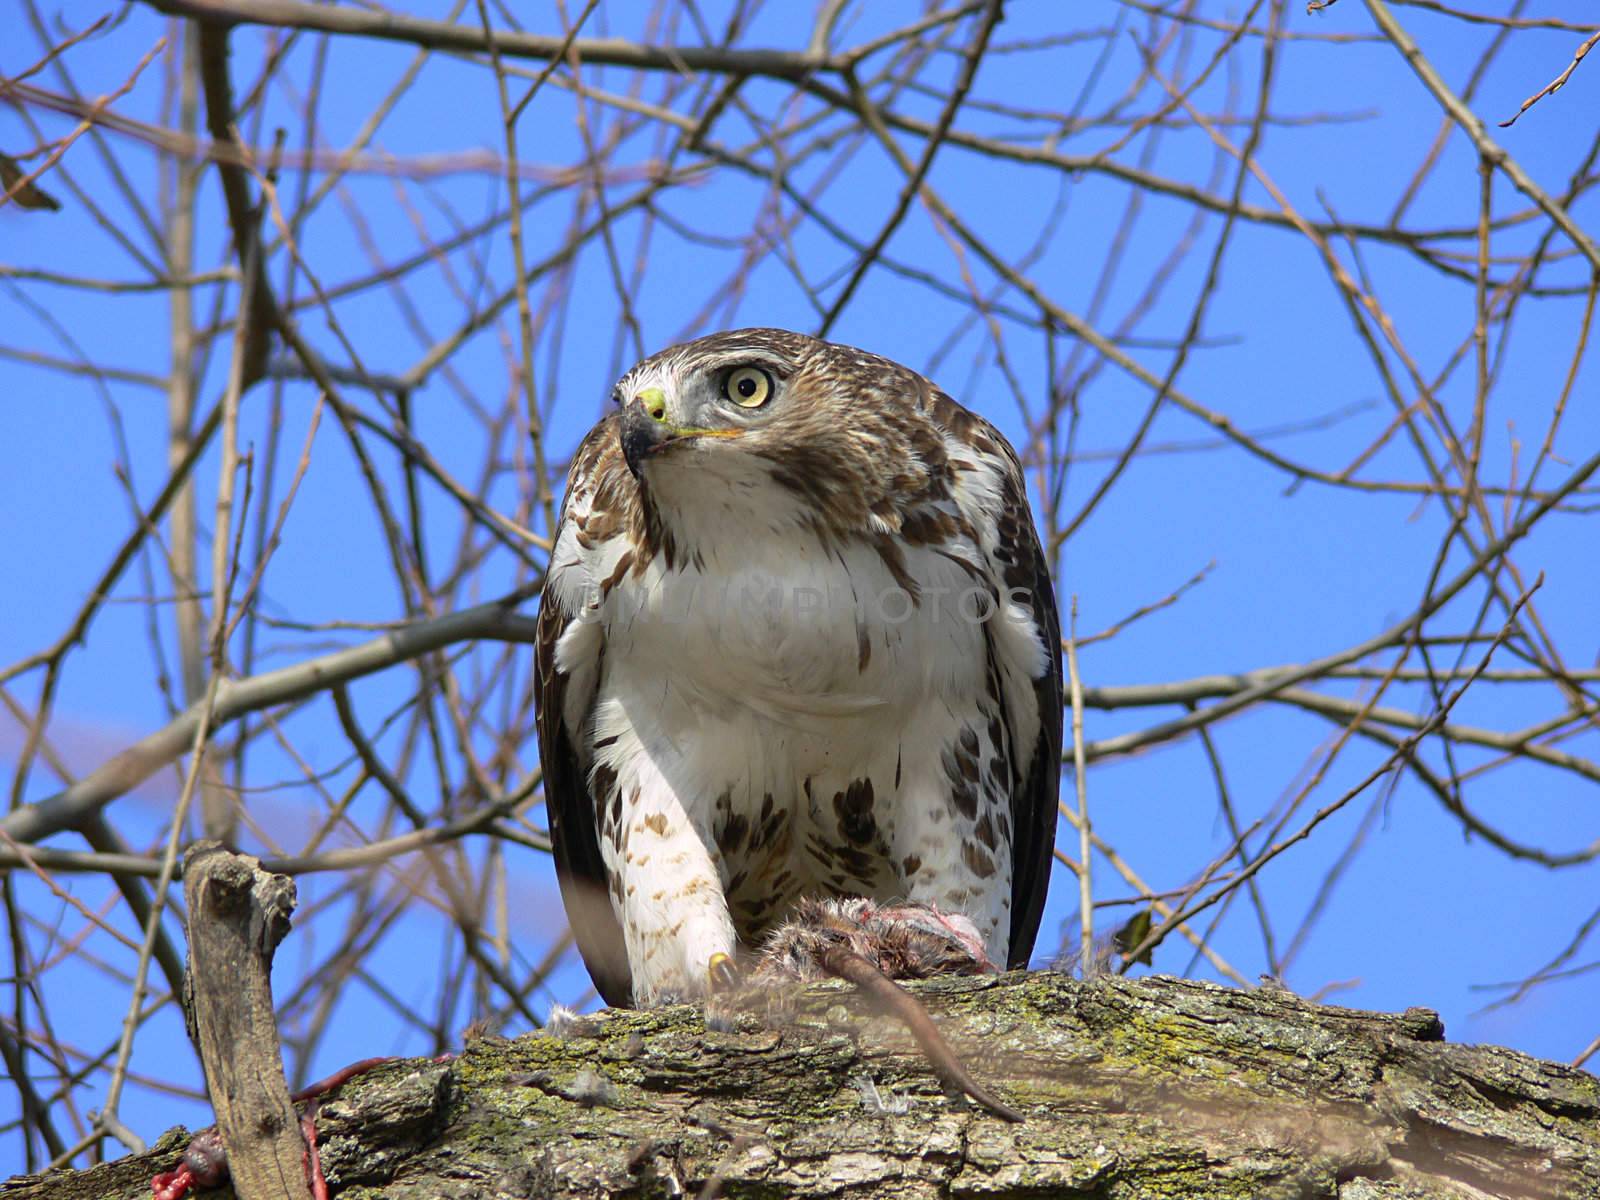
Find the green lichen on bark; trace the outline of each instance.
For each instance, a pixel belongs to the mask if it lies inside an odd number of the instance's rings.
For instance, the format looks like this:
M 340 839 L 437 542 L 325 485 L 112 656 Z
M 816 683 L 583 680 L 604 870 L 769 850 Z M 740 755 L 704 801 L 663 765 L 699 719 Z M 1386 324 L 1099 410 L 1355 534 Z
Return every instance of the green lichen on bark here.
M 334 1194 L 363 1200 L 497 1196 L 694 1196 L 715 1176 L 724 1196 L 1079 1197 L 1237 1197 L 1349 1200 L 1431 1200 L 1482 1195 L 1537 1198 L 1600 1195 L 1600 1082 L 1584 1072 L 1496 1048 L 1451 1045 L 1426 1009 L 1391 1016 L 1315 1005 L 1278 990 L 1241 991 L 1171 979 L 1077 981 L 1049 972 L 931 982 L 913 987 L 977 1077 L 1029 1117 L 1013 1126 L 944 1091 L 902 1028 L 862 1011 L 849 990 L 837 984 L 805 988 L 776 1014 L 746 1013 L 731 1033 L 711 1033 L 691 1008 L 585 1017 L 572 1037 L 479 1038 L 451 1063 L 398 1062 L 356 1079 L 323 1106 L 317 1122 Z M 184 1142 L 171 1138 L 154 1154 L 85 1173 L 16 1180 L 0 1188 L 4 1200 L 148 1196 L 148 1176 L 169 1166 Z M 862 1096 L 869 1083 L 892 1110 L 869 1106 Z

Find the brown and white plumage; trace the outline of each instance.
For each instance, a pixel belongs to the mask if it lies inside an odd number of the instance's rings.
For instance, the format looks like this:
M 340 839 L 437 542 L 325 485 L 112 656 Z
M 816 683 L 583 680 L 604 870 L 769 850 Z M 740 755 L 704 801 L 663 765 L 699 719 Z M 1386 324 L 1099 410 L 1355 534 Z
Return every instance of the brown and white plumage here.
M 635 366 L 617 386 L 621 407 L 589 432 L 573 460 L 540 612 L 538 726 L 550 827 L 563 894 L 577 942 L 599 990 L 610 1004 L 648 1004 L 702 993 L 712 961 L 754 944 L 807 895 L 854 895 L 933 906 L 969 918 L 995 963 L 1025 965 L 1037 932 L 1051 861 L 1061 738 L 1060 626 L 1016 455 L 997 431 L 912 371 L 881 357 L 786 331 L 754 329 L 717 334 L 664 351 Z

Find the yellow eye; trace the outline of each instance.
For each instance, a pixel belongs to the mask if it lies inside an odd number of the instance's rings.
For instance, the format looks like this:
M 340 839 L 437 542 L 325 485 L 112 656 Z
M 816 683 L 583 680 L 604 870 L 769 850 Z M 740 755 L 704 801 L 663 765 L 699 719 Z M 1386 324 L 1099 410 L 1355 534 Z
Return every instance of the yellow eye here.
M 765 404 L 773 393 L 773 383 L 769 374 L 764 370 L 754 367 L 739 367 L 729 372 L 724 381 L 723 389 L 727 398 L 739 406 L 750 409 L 758 408 Z

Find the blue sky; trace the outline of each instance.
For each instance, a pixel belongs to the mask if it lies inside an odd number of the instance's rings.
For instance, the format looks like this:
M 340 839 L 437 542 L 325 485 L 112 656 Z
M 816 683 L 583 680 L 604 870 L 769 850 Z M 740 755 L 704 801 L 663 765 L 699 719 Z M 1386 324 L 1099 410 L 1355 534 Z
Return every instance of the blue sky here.
M 1449 521 L 1437 502 L 1294 482 L 1169 404 L 1124 476 L 1061 552 L 1057 588 L 1086 635 L 1109 626 L 1215 565 L 1182 599 L 1081 653 L 1086 686 L 1114 688 L 1305 661 L 1365 640 L 1417 606 Z M 1359 836 L 1361 847 L 1287 976 L 1297 990 L 1368 1008 L 1437 1007 L 1451 1036 L 1569 1060 L 1600 1032 L 1597 973 L 1577 974 L 1492 1013 L 1481 985 L 1520 978 L 1554 955 L 1595 907 L 1600 867 L 1546 870 L 1471 838 L 1413 778 L 1368 790 L 1259 876 L 1283 946 L 1292 936 L 1330 865 Z M 117 440 L 125 439 L 133 495 L 147 504 L 165 476 L 167 404 L 159 388 L 52 369 L 0 356 L 0 664 L 34 653 L 58 637 L 133 522 Z M 1313 246 L 1292 230 L 1239 221 L 1178 390 L 1250 431 L 1343 417 L 1266 443 L 1282 455 L 1336 472 L 1369 445 L 1393 416 L 1379 379 Z M 1438 109 L 1387 41 L 1284 43 L 1258 160 L 1306 217 L 1383 224 L 1438 129 Z M 622 218 L 614 234 L 624 268 L 643 263 L 633 298 L 644 352 L 723 324 L 816 328 L 817 313 L 777 253 L 742 271 L 740 239 L 772 202 L 767 182 L 721 168 L 663 194 L 661 224 Z M 164 292 L 107 295 L 16 274 L 25 269 L 138 281 L 150 275 L 55 175 L 60 214 L 0 209 L 0 350 L 74 357 L 156 377 L 167 372 L 169 315 Z M 947 145 L 929 181 L 1000 253 L 1015 259 L 1044 239 L 1026 274 L 1070 312 L 1088 312 L 1100 269 L 1135 192 L 1111 173 L 1026 167 Z M 262 590 L 264 611 L 311 625 L 387 622 L 404 616 L 380 529 L 344 437 L 327 416 Z M 65 670 L 49 733 L 66 764 L 81 774 L 170 718 L 149 630 L 154 619 L 170 673 L 173 639 L 165 561 L 155 552 L 124 575 Z M 1204 749 L 1192 739 L 1097 763 L 1086 777 L 1096 828 L 1156 889 L 1182 888 L 1227 842 Z M 298 235 L 302 256 L 330 289 L 395 259 L 504 209 L 505 187 L 493 171 L 460 170 L 419 181 L 358 172 L 319 205 Z M 1058 5 L 1014 0 L 994 38 L 1003 45 L 1124 21 L 1116 37 L 992 55 L 973 95 L 1019 108 L 1137 115 L 1160 100 L 1148 79 L 1124 108 L 1145 18 L 1111 3 L 1066 16 Z M 1026 427 L 981 323 L 940 353 L 966 308 L 882 267 L 871 272 L 831 334 L 923 369 L 1022 444 Z M 614 376 L 635 358 L 602 250 L 591 244 L 568 277 L 564 318 L 541 334 L 534 356 L 551 460 L 558 463 L 604 407 Z M 1497 366 L 1481 460 L 1486 481 L 1524 470 L 1543 436 L 1579 336 L 1582 294 L 1530 299 L 1491 334 Z M 408 279 L 425 336 L 417 336 L 387 289 L 334 301 L 338 326 L 370 373 L 400 374 L 512 277 L 509 240 L 503 225 Z M 275 842 L 292 847 L 321 821 L 327 798 L 302 777 L 287 744 L 333 796 L 355 778 L 330 703 L 300 709 L 251 753 L 246 804 Z M 504 405 L 518 333 L 508 312 L 424 380 L 412 398 L 419 436 L 456 478 L 475 484 L 490 446 L 472 408 Z M 1377 297 L 1425 377 L 1440 370 L 1472 328 L 1473 290 L 1391 243 L 1335 248 Z M 379 145 L 396 158 L 500 152 L 493 76 L 476 64 L 435 56 L 380 129 Z M 1556 512 L 1515 553 L 1548 634 L 1575 670 L 1597 663 L 1594 516 Z M 1224 721 L 1212 731 L 1238 811 L 1254 820 L 1295 788 L 1337 727 L 1300 711 L 1269 706 Z M 1520 763 L 1472 778 L 1463 795 L 1482 818 L 1521 840 L 1564 851 L 1596 841 L 1594 780 Z M 1600 71 L 1585 68 L 1498 138 L 1542 187 L 1559 193 L 1590 147 Z M 128 995 L 90 957 L 130 970 L 128 951 L 96 932 L 43 982 L 59 1037 L 96 1053 L 115 1038 Z M 317 135 L 331 149 L 346 145 L 415 55 L 408 46 L 347 39 L 330 45 Z M 1060 512 L 1076 513 L 1149 404 L 1145 385 L 1107 365 L 1087 384 Z M 903 181 L 889 158 L 869 142 L 833 168 L 831 154 L 800 162 L 792 181 L 861 240 L 876 235 Z M 1227 195 L 1237 167 L 1191 127 L 1120 147 L 1126 123 L 1063 135 L 1060 153 L 1108 158 Z M 420 901 L 371 954 L 371 971 L 417 1012 L 437 1007 L 448 924 Z M 1514 34 L 1481 81 L 1473 107 L 1492 123 L 1569 63 L 1580 34 L 1528 29 Z M 1193 209 L 1170 195 L 1147 196 L 1097 328 L 1111 332 L 1182 237 Z M 355 987 L 339 998 L 307 1078 L 371 1054 L 425 1049 L 393 1011 Z M 169 26 L 137 5 L 65 58 L 86 97 L 113 91 Z M 513 846 L 506 854 L 512 939 L 521 962 L 538 961 L 562 925 L 545 859 Z M 1479 210 L 1476 153 L 1453 132 L 1402 226 L 1472 228 Z M 571 93 L 548 88 L 518 126 L 524 164 L 551 174 L 583 159 Z M 1210 216 L 1136 333 L 1170 343 L 1189 320 L 1222 222 Z M 996 282 L 914 205 L 887 252 L 952 284 Z M 1495 30 L 1396 6 L 1446 80 L 1459 89 Z M 1561 711 L 1552 688 L 1479 685 L 1454 709 L 1453 720 L 1508 731 Z M 1593 346 L 1588 348 L 1542 481 L 1551 486 L 1600 442 Z M 148 257 L 157 253 L 87 138 L 63 158 L 70 175 Z M 168 770 L 109 810 L 125 838 L 147 848 L 160 836 L 179 786 Z M 525 210 L 531 262 L 561 244 L 580 205 L 571 181 L 555 177 Z M 1007 358 L 1036 419 L 1051 385 L 1045 335 L 1002 317 Z M 373 636 L 367 631 L 264 629 L 257 670 L 287 665 Z M 308 38 L 292 49 L 259 138 L 283 124 L 294 147 L 317 49 Z M 1259 83 L 1259 40 L 1249 41 L 1194 97 L 1203 112 L 1250 105 Z M 199 1079 L 170 1007 L 136 1043 L 136 1072 Z M 803 221 L 787 243 L 829 301 L 853 256 L 819 228 Z M 1247 979 L 1266 968 L 1255 918 L 1238 897 L 1212 942 Z M 141 1135 L 204 1118 L 204 1106 L 133 1087 L 122 1115 Z M 39 882 L 15 877 L 42 955 L 82 922 Z M 305 437 L 315 393 L 298 379 L 284 385 L 277 504 Z M 357 682 L 351 692 L 369 732 L 407 701 L 415 676 L 398 669 Z M 337 925 L 337 901 L 284 945 L 276 987 L 287 996 Z M 665 144 L 648 124 L 617 149 L 607 200 L 622 202 Z M 809 29 L 811 6 L 767 4 L 739 44 L 790 46 Z M 460 508 L 427 487 L 420 520 L 437 570 L 463 535 Z M 851 46 L 915 17 L 914 4 L 849 5 L 834 45 Z M 229 254 L 215 174 L 202 180 L 196 262 L 209 270 Z M 1347 0 L 1314 18 L 1289 5 L 1285 27 L 1296 34 L 1372 34 L 1364 6 Z M 1341 753 L 1307 804 L 1327 804 L 1383 760 L 1384 751 L 1358 742 Z M 136 138 L 110 133 L 107 144 L 146 202 L 157 195 L 158 155 Z M 1101 739 L 1179 715 L 1174 707 L 1087 712 L 1088 738 Z M 452 604 L 494 598 L 516 579 L 515 561 L 491 552 Z M 1075 924 L 1076 890 L 1058 871 L 1039 943 L 1042 956 Z M 1423 479 L 1416 451 L 1397 437 L 1375 457 L 1364 478 Z M 949 54 L 925 68 L 935 95 L 904 97 L 898 111 L 932 120 L 958 65 Z M 160 59 L 115 111 L 162 122 Z M 999 138 L 1039 128 L 1012 113 L 967 108 L 957 126 Z M 1475 390 L 1469 358 L 1438 393 L 1458 429 L 1468 424 Z M 246 398 L 240 442 L 265 456 L 271 386 Z M 349 363 L 324 310 L 299 310 L 298 325 L 331 362 Z M 788 84 L 754 79 L 741 96 L 767 118 L 795 100 Z M 263 35 L 247 28 L 235 37 L 236 92 L 260 69 Z M 582 966 L 570 955 L 533 1008 L 583 994 Z M 589 33 L 636 36 L 643 7 L 607 5 Z M 1524 254 L 1548 228 L 1538 219 L 1495 233 L 1495 255 Z M 1218 43 L 1204 30 L 1160 60 L 1193 73 Z M 1473 588 L 1439 614 L 1434 633 L 1469 628 L 1482 594 Z M 1541 286 L 1582 290 L 1587 269 L 1573 256 L 1540 271 Z M 0 149 L 19 155 L 36 142 L 20 115 L 0 110 Z M 503 463 L 488 498 L 512 513 L 528 485 Z M 197 470 L 202 526 L 209 529 L 219 459 L 208 452 Z M 0 72 L 13 76 L 39 56 L 31 35 L 0 49 Z M 223 338 L 205 363 L 202 404 L 219 394 L 228 361 Z M 101 879 L 61 875 L 57 883 L 92 906 L 109 896 Z M 0 712 L 0 763 L 14 770 L 23 734 Z M 1157 971 L 1188 970 L 1189 949 L 1175 937 L 1157 951 Z M 715 130 L 720 145 L 744 145 L 752 127 L 736 110 Z M 233 313 L 232 291 L 197 288 L 197 313 Z M 499 661 L 500 647 L 480 647 L 459 668 L 469 681 Z M 333 893 L 338 879 L 302 878 L 302 912 Z M 380 479 L 397 499 L 404 483 L 393 453 L 375 454 Z M 1515 213 L 1528 203 L 1497 175 L 1492 212 Z M 585 74 L 589 85 L 625 92 L 632 77 L 614 68 Z M 422 765 L 406 781 L 435 808 L 439 781 Z M 1425 693 L 1400 687 L 1384 703 L 1426 715 Z M 1559 746 L 1594 762 L 1600 742 L 1591 728 Z M 1171 351 L 1138 343 L 1128 352 L 1159 375 Z M 38 673 L 5 684 L 24 708 L 37 703 Z M 36 766 L 22 798 L 37 801 L 61 785 Z M 558 30 L 553 9 L 518 8 L 528 29 Z M 1581 3 L 1550 3 L 1538 16 L 1592 21 Z M 1600 209 L 1587 193 L 1571 209 L 1593 237 Z M 51 138 L 72 122 L 36 106 L 28 111 Z M 1130 894 L 1100 860 L 1097 896 Z M 351 809 L 358 825 L 381 809 L 370 787 Z M 80 1109 L 102 1102 L 103 1075 L 76 1093 Z M 23 1165 L 15 1135 L 0 1144 L 0 1168 Z M 45 17 L 74 24 L 100 14 L 88 5 Z M 420 869 L 408 859 L 381 877 L 388 886 Z M 474 997 L 446 996 L 464 1027 Z M 302 184 L 292 169 L 279 183 L 288 204 Z M 1106 933 L 1130 910 L 1115 907 L 1097 918 Z M 706 20 L 721 30 L 727 6 L 706 5 Z M 517 651 L 511 677 L 526 679 L 530 655 Z M 1243 200 L 1276 207 L 1254 181 Z M 738 304 L 714 302 L 737 276 Z M 665 103 L 658 74 L 640 95 Z M 1462 770 L 1493 757 L 1468 747 Z M 675 39 L 698 40 L 681 13 Z M 1365 695 L 1345 680 L 1327 694 Z

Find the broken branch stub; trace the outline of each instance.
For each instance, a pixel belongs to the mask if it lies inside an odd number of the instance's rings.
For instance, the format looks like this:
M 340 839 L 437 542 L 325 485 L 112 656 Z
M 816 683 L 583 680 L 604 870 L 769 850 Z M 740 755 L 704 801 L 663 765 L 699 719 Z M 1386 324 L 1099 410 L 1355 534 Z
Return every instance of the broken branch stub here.
M 201 1055 L 209 1095 L 226 1150 L 234 1188 L 241 1200 L 272 1200 L 309 1194 L 304 1166 L 306 1148 L 285 1079 L 270 987 L 270 972 L 275 949 L 287 933 L 296 901 L 294 881 L 285 876 L 268 874 L 253 857 L 231 853 L 216 841 L 201 841 L 185 852 L 184 871 L 189 950 L 185 1009 L 191 1035 Z

